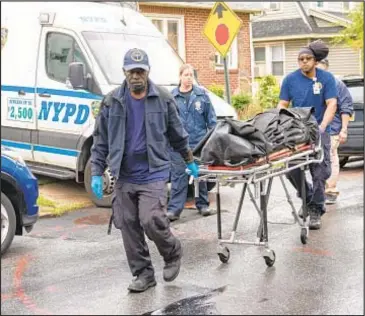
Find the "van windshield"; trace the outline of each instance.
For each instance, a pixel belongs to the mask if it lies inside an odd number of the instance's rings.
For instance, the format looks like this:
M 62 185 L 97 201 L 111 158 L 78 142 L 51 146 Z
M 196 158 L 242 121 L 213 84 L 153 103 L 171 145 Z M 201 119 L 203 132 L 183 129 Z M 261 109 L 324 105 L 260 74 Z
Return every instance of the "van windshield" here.
M 120 85 L 124 79 L 123 68 L 123 58 L 128 49 L 133 48 L 139 48 L 144 50 L 148 55 L 151 67 L 150 74 L 150 78 L 155 84 L 168 86 L 169 85 L 177 85 L 179 81 L 179 68 L 183 61 L 178 57 L 173 49 L 164 38 L 147 36 L 125 34 L 121 33 L 94 32 L 86 31 L 82 34 L 100 66 L 107 78 L 110 84 Z

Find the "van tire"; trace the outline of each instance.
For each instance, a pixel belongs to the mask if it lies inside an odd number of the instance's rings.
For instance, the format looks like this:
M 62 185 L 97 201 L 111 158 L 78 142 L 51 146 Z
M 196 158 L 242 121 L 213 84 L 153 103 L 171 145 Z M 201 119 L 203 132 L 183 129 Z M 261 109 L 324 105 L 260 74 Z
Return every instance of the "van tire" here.
M 15 235 L 16 229 L 16 216 L 14 208 L 9 198 L 2 192 L 1 193 L 1 204 L 2 212 L 5 210 L 6 214 L 4 214 L 7 218 L 7 222 L 6 223 L 7 229 L 6 236 L 4 240 L 1 244 L 1 255 L 3 255 L 9 247 L 11 244 Z M 3 214 L 2 213 L 1 215 L 1 229 L 3 229 Z
M 90 157 L 87 163 L 85 168 L 84 181 L 85 188 L 87 192 L 89 197 L 93 202 L 96 206 L 101 207 L 109 208 L 112 204 L 112 194 L 110 194 L 106 196 L 104 194 L 103 199 L 100 200 L 96 198 L 92 191 L 91 186 L 91 177 L 92 179 L 91 172 L 91 157 Z

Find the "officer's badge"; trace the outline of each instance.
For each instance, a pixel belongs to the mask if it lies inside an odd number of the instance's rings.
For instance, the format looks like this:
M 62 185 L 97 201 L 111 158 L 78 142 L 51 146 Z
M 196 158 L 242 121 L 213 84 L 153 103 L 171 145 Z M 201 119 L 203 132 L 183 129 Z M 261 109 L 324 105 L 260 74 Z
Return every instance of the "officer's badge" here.
M 4 27 L 1 27 L 1 51 L 2 49 L 5 45 L 7 41 L 8 33 L 8 29 Z
M 201 109 L 201 103 L 202 102 L 199 101 L 195 102 L 195 109 L 198 111 L 202 110 Z
M 94 117 L 95 118 L 97 117 L 100 111 L 101 101 L 97 100 L 91 103 L 91 110 Z

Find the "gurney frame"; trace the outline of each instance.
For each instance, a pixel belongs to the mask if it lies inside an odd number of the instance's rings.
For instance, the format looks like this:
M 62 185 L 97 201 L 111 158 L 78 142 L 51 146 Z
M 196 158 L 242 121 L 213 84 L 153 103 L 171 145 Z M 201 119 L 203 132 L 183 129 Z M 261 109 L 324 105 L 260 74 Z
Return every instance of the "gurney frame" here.
M 220 170 L 218 166 L 213 169 L 203 165 L 200 168 L 199 177 L 194 179 L 195 189 L 195 197 L 199 196 L 199 181 L 216 182 L 217 224 L 218 246 L 217 253 L 221 262 L 226 263 L 230 257 L 230 252 L 228 247 L 224 246 L 226 244 L 241 244 L 258 246 L 264 248 L 262 255 L 267 266 L 272 266 L 275 262 L 275 252 L 269 248 L 268 235 L 268 221 L 267 208 L 272 184 L 274 177 L 279 177 L 285 192 L 287 200 L 291 207 L 294 220 L 293 224 L 298 223 L 300 227 L 300 238 L 302 243 L 306 245 L 309 232 L 308 224 L 309 218 L 305 200 L 303 198 L 302 209 L 302 219 L 300 218 L 287 189 L 283 178 L 286 173 L 299 168 L 301 171 L 301 196 L 306 197 L 305 172 L 311 163 L 320 163 L 323 159 L 323 151 L 320 144 L 308 146 L 304 151 L 295 152 L 289 156 L 278 160 L 268 161 L 262 165 L 240 170 L 225 170 L 228 168 L 223 168 Z M 222 239 L 222 224 L 220 187 L 223 183 L 232 185 L 243 182 L 243 186 L 232 229 L 230 239 Z M 249 241 L 236 239 L 236 233 L 242 210 L 242 207 L 246 191 L 249 193 L 251 202 L 254 204 L 260 218 L 260 223 L 258 228 L 256 241 Z M 255 198 L 258 198 L 258 191 L 260 196 L 260 206 L 257 205 Z M 255 196 L 251 190 L 249 184 L 254 186 Z M 273 224 L 286 224 L 284 223 L 270 223 Z

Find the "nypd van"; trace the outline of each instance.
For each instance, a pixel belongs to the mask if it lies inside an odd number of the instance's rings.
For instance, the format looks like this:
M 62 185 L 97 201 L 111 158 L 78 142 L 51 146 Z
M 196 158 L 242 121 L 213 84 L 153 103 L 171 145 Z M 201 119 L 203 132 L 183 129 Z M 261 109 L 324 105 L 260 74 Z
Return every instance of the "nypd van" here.
M 99 3 L 85 2 L 20 2 L 2 2 L 1 19 L 1 143 L 18 151 L 34 173 L 62 179 L 72 179 L 83 184 L 96 206 L 110 206 L 115 181 L 107 168 L 104 174 L 104 198 L 98 201 L 91 192 L 90 151 L 95 120 L 103 96 L 122 83 L 124 78 L 122 69 L 123 57 L 127 50 L 134 47 L 142 48 L 149 56 L 151 66 L 150 77 L 157 84 L 172 90 L 178 84 L 178 71 L 182 61 L 167 42 L 163 36 L 147 18 L 133 10 Z M 208 91 L 218 117 L 236 117 L 235 110 L 227 103 Z

